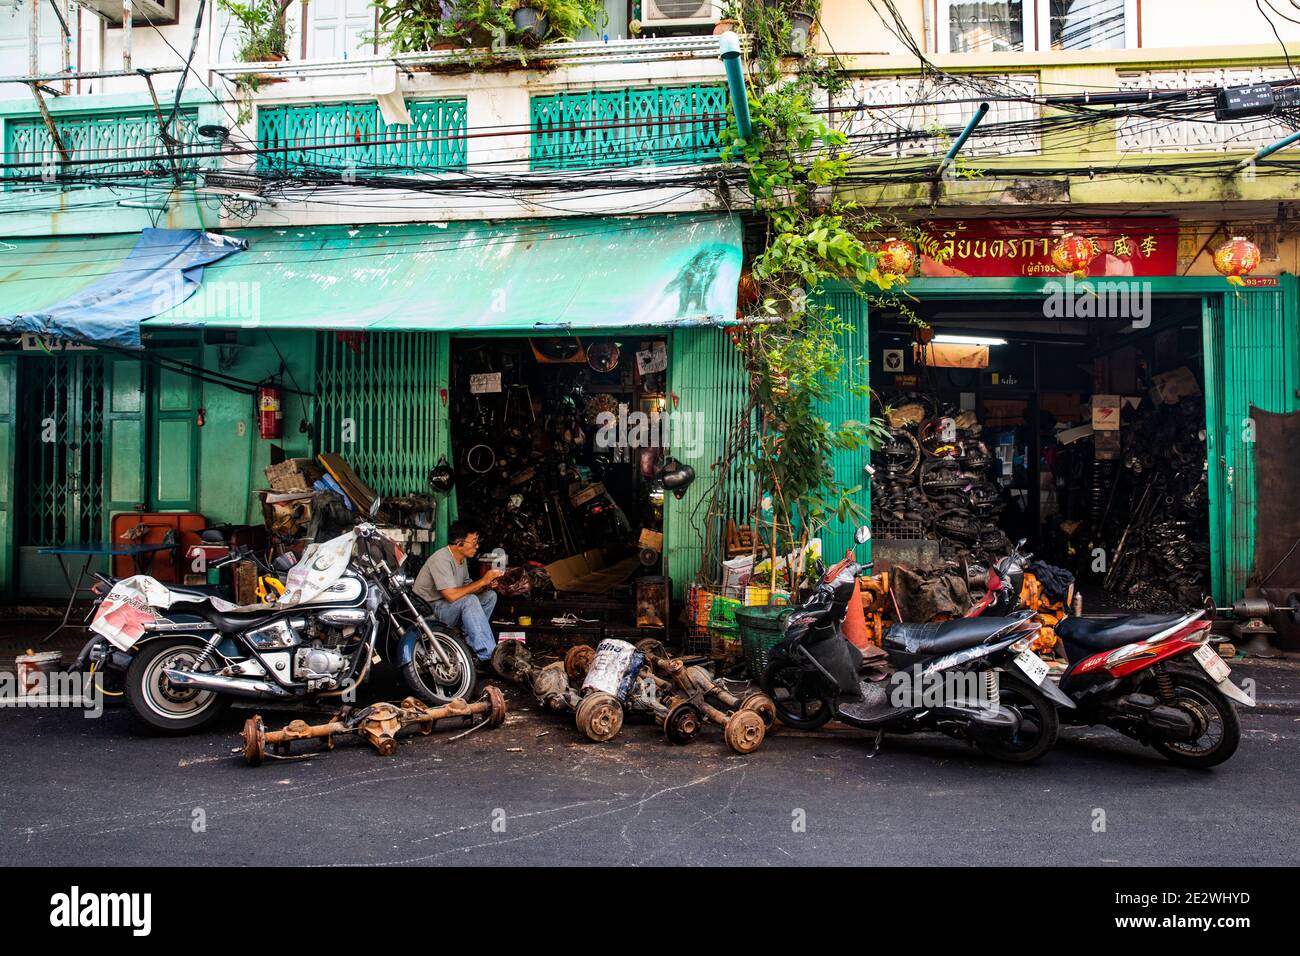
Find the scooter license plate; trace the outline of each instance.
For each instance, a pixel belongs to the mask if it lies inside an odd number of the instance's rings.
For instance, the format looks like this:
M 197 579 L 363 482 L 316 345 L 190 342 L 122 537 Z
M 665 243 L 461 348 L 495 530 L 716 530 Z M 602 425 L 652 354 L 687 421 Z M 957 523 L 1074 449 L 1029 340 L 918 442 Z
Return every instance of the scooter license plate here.
M 1014 659 L 1015 665 L 1036 685 L 1041 685 L 1049 673 L 1049 666 L 1031 650 L 1020 652 Z
M 1217 683 L 1227 679 L 1231 670 L 1211 645 L 1205 644 L 1197 648 L 1193 655 L 1209 676 Z

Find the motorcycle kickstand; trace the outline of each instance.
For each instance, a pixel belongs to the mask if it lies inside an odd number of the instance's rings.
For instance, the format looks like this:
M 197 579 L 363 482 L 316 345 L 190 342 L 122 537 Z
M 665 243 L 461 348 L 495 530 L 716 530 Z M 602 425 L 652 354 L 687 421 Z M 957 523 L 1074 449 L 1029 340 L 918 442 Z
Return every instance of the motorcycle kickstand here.
M 872 750 L 868 755 L 868 759 L 874 758 L 880 751 L 884 735 L 884 730 L 879 730 L 876 734 Z

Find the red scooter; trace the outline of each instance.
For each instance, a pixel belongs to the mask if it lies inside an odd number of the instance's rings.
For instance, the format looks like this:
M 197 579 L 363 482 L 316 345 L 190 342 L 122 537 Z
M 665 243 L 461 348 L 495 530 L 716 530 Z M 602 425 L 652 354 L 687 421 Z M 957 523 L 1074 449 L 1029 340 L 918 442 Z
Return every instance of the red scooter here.
M 1210 767 L 1228 760 L 1236 750 L 1240 739 L 1240 721 L 1231 701 L 1254 707 L 1254 699 L 1230 680 L 1230 668 L 1208 642 L 1211 624 L 1203 610 L 1171 615 L 1144 614 L 1065 618 L 1054 628 L 1065 649 L 1069 665 L 1060 677 L 1059 688 L 1075 702 L 1075 709 L 1060 711 L 1061 720 L 1073 725 L 1105 725 L 1152 748 L 1171 761 L 1188 766 Z M 1009 555 L 990 566 L 986 594 L 968 616 L 1009 614 L 1017 608 L 1020 582 L 1028 556 L 1018 551 L 1023 541 Z

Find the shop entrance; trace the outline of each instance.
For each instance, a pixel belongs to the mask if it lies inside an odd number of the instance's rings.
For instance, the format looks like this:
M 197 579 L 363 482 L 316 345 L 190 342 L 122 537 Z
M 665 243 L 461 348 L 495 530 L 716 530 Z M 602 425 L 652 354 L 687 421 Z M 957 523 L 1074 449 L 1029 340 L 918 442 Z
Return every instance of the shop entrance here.
M 936 333 L 933 341 L 922 347 L 901 314 L 883 311 L 872 319 L 873 386 L 889 410 L 893 440 L 875 456 L 872 509 L 877 561 L 890 556 L 956 568 L 986 561 L 1022 537 L 1037 558 L 1073 573 L 1087 611 L 1134 609 L 1156 611 L 1198 606 L 1211 588 L 1202 297 L 1149 296 L 1147 313 L 1081 318 L 1045 307 L 1042 297 L 923 300 L 915 310 Z
M 451 440 L 458 516 L 480 527 L 484 549 L 504 549 L 512 565 L 544 565 L 598 549 L 605 568 L 626 570 L 625 583 L 636 573 L 662 574 L 663 490 L 658 478 L 664 455 L 661 426 L 667 374 L 667 340 L 662 337 L 633 335 L 618 337 L 453 338 L 451 347 L 450 402 Z
M 24 360 L 18 363 L 16 463 L 15 474 L 24 494 L 22 507 L 15 510 L 20 590 L 25 595 L 58 594 L 63 582 L 52 559 L 37 556 L 38 548 L 83 545 L 102 540 L 105 528 L 105 444 L 105 364 L 102 356 L 94 353 L 63 353 Z

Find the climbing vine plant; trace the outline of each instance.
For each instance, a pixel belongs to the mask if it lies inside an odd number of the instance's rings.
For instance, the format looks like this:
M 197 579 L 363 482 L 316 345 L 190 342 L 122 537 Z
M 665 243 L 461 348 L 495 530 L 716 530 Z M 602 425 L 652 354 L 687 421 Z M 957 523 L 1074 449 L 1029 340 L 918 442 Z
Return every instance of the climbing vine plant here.
M 781 62 L 787 51 L 781 42 L 782 8 L 769 17 L 762 3 L 740 2 L 729 9 L 755 41 L 749 64 L 753 135 L 742 140 L 733 121 L 724 135 L 723 160 L 743 164 L 749 194 L 765 221 L 764 243 L 751 262 L 748 284 L 741 284 L 746 320 L 732 329 L 732 340 L 742 352 L 750 381 L 751 407 L 760 422 L 758 435 L 735 435 L 727 455 L 741 458 L 757 477 L 765 509 L 769 503 L 773 550 L 802 546 L 832 519 L 858 524 L 868 517 L 856 498 L 866 480 L 841 480 L 831 465 L 837 451 L 872 448 L 888 429 L 881 417 L 828 423 L 823 410 L 833 397 L 846 392 L 864 399 L 864 407 L 871 408 L 865 358 L 849 362 L 839 344 L 852 327 L 820 293 L 833 283 L 854 292 L 876 306 L 888 304 L 916 323 L 920 321 L 892 292 L 902 279 L 879 272 L 870 237 L 896 225 L 836 193 L 851 161 L 847 135 L 832 126 L 814 104 L 839 91 L 845 82 L 830 62 L 816 58 L 803 59 L 798 73 L 788 76 Z

